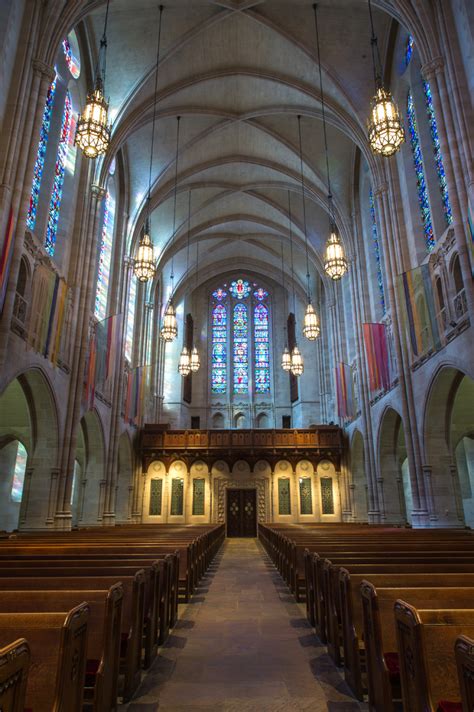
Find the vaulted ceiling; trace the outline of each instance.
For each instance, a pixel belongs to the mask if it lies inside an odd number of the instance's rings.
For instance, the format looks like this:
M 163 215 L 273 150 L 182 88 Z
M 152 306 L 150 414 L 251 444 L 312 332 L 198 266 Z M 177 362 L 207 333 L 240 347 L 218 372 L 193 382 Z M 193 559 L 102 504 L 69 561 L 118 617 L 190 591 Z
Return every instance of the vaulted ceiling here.
M 256 270 L 277 277 L 280 270 L 282 241 L 285 264 L 289 264 L 288 200 L 290 194 L 294 225 L 296 270 L 303 283 L 306 273 L 297 114 L 301 114 L 307 223 L 312 283 L 316 284 L 328 228 L 326 171 L 313 9 L 309 0 L 215 0 L 168 0 L 163 13 L 154 158 L 152 170 L 152 234 L 161 268 L 168 274 L 170 253 L 175 253 L 175 270 L 179 280 L 185 267 L 189 189 L 191 193 L 191 262 L 198 239 L 203 273 L 253 265 Z M 339 227 L 350 252 L 350 221 L 356 145 L 368 156 L 364 125 L 373 88 L 367 3 L 363 0 L 324 0 L 318 4 L 324 91 L 326 97 L 331 180 Z M 130 191 L 129 224 L 131 250 L 143 225 L 151 141 L 158 15 L 158 4 L 149 0 L 111 0 L 109 18 L 106 91 L 114 124 L 111 156 L 122 148 Z M 90 51 L 95 51 L 102 33 L 105 7 L 101 4 L 84 19 Z M 176 232 L 173 244 L 173 200 L 177 114 L 181 116 Z M 373 10 L 382 56 L 388 41 L 391 17 L 380 9 Z

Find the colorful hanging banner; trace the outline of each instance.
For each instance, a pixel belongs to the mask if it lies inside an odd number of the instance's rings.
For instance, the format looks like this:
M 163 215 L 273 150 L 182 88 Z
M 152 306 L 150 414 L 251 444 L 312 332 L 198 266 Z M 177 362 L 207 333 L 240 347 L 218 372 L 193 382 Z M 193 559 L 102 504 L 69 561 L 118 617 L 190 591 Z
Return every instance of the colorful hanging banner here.
M 363 329 L 364 339 L 369 375 L 369 386 L 371 392 L 382 390 L 386 391 L 390 389 L 390 373 L 389 354 L 388 350 L 386 328 L 385 324 L 375 323 L 363 323 Z
M 6 295 L 10 268 L 13 251 L 13 245 L 14 241 L 13 236 L 14 221 L 12 208 L 10 211 L 7 223 L 4 239 L 0 256 L 0 316 L 2 312 Z
M 89 410 L 93 408 L 95 396 L 95 392 L 99 385 L 103 388 L 104 384 L 112 378 L 115 372 L 118 356 L 120 352 L 121 324 L 121 314 L 117 314 L 97 323 L 90 337 L 85 377 L 84 402 L 85 407 Z
M 145 413 L 146 397 L 149 387 L 149 380 L 151 372 L 151 366 L 140 366 L 131 370 L 127 376 L 127 383 L 126 396 L 124 410 L 124 417 L 125 421 L 138 427 L 142 425 Z
M 405 272 L 398 276 L 398 287 L 402 314 L 406 323 L 406 328 L 409 334 L 413 354 L 418 357 L 431 349 L 438 350 L 444 346 L 443 332 L 439 325 L 438 316 L 440 309 L 434 294 L 429 265 L 425 264 L 412 270 Z
M 337 364 L 335 371 L 338 414 L 340 418 L 352 420 L 355 415 L 355 409 L 352 371 L 351 367 L 345 363 L 341 362 Z
M 59 357 L 62 332 L 66 308 L 67 288 L 65 281 L 46 265 L 42 264 L 36 268 L 33 279 L 30 318 L 28 328 L 28 345 L 56 365 Z

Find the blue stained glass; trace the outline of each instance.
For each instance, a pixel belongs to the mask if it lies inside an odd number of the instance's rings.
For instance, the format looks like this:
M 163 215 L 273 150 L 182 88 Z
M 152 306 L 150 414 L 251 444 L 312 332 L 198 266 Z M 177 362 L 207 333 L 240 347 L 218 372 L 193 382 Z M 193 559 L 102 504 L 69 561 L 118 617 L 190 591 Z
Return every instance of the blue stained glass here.
M 137 293 L 137 280 L 135 276 L 132 276 L 130 282 L 129 296 L 128 301 L 127 318 L 125 332 L 125 343 L 124 354 L 126 359 L 131 362 L 132 358 L 132 354 L 134 330 L 135 312 Z
M 233 314 L 233 341 L 234 393 L 248 393 L 249 378 L 248 355 L 248 311 L 246 305 L 239 303 L 234 307 Z
M 72 105 L 69 91 L 67 90 L 62 120 L 60 138 L 56 160 L 53 187 L 50 203 L 48 220 L 44 245 L 49 255 L 54 255 L 62 196 L 65 172 L 65 167 L 68 151 L 72 113 Z
M 110 270 L 112 254 L 113 233 L 115 206 L 115 201 L 107 190 L 104 208 L 104 213 L 102 229 L 96 292 L 95 304 L 95 308 L 94 312 L 97 319 L 102 320 L 106 318 L 107 301 L 109 286 Z
M 22 443 L 18 441 L 17 451 L 11 493 L 11 499 L 13 502 L 20 503 L 22 499 L 27 459 L 27 452 Z
M 381 260 L 380 247 L 378 237 L 374 198 L 372 188 L 369 190 L 369 204 L 371 217 L 372 231 L 372 238 L 376 261 L 377 277 L 378 289 L 379 287 L 380 302 L 382 309 L 382 313 L 386 314 L 386 309 L 384 292 L 383 275 Z
M 231 296 L 237 299 L 242 299 L 247 298 L 250 293 L 251 289 L 249 283 L 241 279 L 232 282 L 228 292 L 232 295 Z
M 435 245 L 435 241 L 432 224 L 431 213 L 423 163 L 416 118 L 413 99 L 410 91 L 407 98 L 407 116 L 410 136 L 410 140 L 415 168 L 417 181 L 418 199 L 423 226 L 424 227 L 425 239 L 428 251 L 431 251 Z
M 254 307 L 254 328 L 255 350 L 255 391 L 258 393 L 266 393 L 270 392 L 270 374 L 269 351 L 269 328 L 268 309 L 264 304 L 260 303 Z
M 227 349 L 226 345 L 227 333 L 227 309 L 225 305 L 221 303 L 213 307 L 212 316 L 212 363 L 211 388 L 213 393 L 225 393 L 227 386 Z
M 221 287 L 217 289 L 212 293 L 213 298 L 217 301 L 222 301 L 226 298 L 227 294 L 227 292 Z
M 62 45 L 65 57 L 66 63 L 73 78 L 76 79 L 80 76 L 80 63 L 79 59 L 74 56 L 70 42 L 67 36 L 63 41 Z
M 51 117 L 56 89 L 56 81 L 57 77 L 55 77 L 48 89 L 43 115 L 37 154 L 33 175 L 33 181 L 29 207 L 27 217 L 27 227 L 32 231 L 35 227 L 42 176 L 43 172 L 50 127 Z
M 407 67 L 409 64 L 411 60 L 413 52 L 414 44 L 414 40 L 412 36 L 408 35 L 405 48 L 405 66 Z
M 453 220 L 452 211 L 449 198 L 447 185 L 438 132 L 430 86 L 428 81 L 423 82 L 425 96 L 426 106 L 430 128 L 438 178 L 442 199 L 445 218 L 448 225 L 452 224 Z
M 262 301 L 268 298 L 268 293 L 264 288 L 260 287 L 254 291 L 254 298 L 258 300 L 258 301 Z

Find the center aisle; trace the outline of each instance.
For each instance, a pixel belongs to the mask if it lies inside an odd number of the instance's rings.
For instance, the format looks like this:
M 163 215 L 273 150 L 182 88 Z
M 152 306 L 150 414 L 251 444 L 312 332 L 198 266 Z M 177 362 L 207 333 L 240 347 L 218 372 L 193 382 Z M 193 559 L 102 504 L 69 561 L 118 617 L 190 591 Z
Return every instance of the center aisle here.
M 367 708 L 352 698 L 343 679 L 312 632 L 306 620 L 303 606 L 296 603 L 259 543 L 252 539 L 228 539 L 190 603 L 180 608 L 180 620 L 142 684 L 134 701 L 119 709 L 128 712 L 178 712 L 192 710 L 219 712 L 287 712 L 301 710 L 340 712 L 354 712 Z

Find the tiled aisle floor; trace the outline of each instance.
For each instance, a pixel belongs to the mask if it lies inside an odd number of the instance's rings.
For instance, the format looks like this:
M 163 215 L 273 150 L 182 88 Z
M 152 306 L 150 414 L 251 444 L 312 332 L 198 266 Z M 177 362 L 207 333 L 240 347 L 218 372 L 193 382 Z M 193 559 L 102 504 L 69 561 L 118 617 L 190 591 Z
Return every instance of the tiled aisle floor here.
M 304 606 L 295 602 L 258 541 L 250 539 L 231 539 L 226 542 L 189 605 L 181 607 L 179 623 L 142 683 L 134 701 L 119 710 L 130 712 L 192 712 L 290 712 L 302 710 L 340 712 L 357 712 L 365 707 L 353 699 L 341 676 L 312 632 L 305 618 Z

